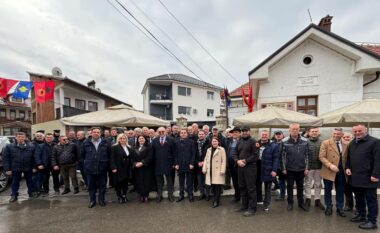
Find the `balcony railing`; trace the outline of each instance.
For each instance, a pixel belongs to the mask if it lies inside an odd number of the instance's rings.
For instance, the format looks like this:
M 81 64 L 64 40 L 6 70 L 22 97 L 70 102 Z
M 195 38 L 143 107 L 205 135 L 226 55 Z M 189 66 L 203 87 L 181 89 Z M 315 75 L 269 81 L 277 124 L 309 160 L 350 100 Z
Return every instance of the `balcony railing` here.
M 63 114 L 61 114 L 61 110 L 60 108 L 56 108 L 56 119 L 59 119 L 65 117 L 69 117 L 81 114 L 87 113 L 91 112 L 87 110 L 84 110 L 69 106 L 65 105 L 63 105 Z
M 166 120 L 171 121 L 172 120 L 170 116 L 166 115 L 168 116 L 156 114 L 151 115 L 158 118 L 159 118 L 163 120 Z

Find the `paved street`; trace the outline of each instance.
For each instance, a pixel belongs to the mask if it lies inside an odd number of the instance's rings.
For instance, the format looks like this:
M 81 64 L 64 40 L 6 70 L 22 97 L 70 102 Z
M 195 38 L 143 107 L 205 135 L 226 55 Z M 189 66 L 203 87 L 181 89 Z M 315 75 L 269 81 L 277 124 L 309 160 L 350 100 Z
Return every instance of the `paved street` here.
M 17 203 L 9 204 L 7 192 L 0 195 L 0 232 L 157 232 L 235 232 L 318 232 L 335 232 L 356 233 L 361 231 L 356 224 L 348 222 L 353 213 L 349 213 L 347 218 L 341 218 L 336 216 L 326 217 L 322 211 L 312 208 L 310 212 L 306 213 L 296 208 L 291 212 L 286 212 L 286 202 L 273 202 L 269 212 L 263 212 L 260 205 L 256 216 L 246 218 L 234 211 L 240 206 L 229 203 L 231 197 L 222 197 L 221 207 L 214 209 L 210 207 L 211 202 L 197 201 L 191 204 L 187 200 L 181 203 L 169 203 L 166 199 L 158 205 L 153 198 L 149 204 L 138 203 L 136 193 L 129 194 L 130 202 L 122 205 L 117 203 L 113 190 L 107 194 L 107 206 L 103 208 L 98 205 L 92 209 L 87 209 L 87 193 L 83 191 L 77 195 L 70 194 L 56 197 L 52 196 L 28 200 L 23 194 Z

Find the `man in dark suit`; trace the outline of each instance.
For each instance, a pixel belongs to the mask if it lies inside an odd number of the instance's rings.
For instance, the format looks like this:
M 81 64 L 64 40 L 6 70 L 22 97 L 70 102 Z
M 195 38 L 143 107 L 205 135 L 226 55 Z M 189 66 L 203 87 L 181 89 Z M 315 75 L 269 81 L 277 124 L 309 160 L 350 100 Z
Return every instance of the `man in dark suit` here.
M 175 142 L 176 147 L 175 152 L 176 150 L 175 157 L 175 167 L 179 174 L 180 192 L 180 196 L 177 202 L 184 200 L 184 196 L 185 182 L 186 181 L 187 190 L 190 202 L 194 202 L 193 193 L 193 186 L 192 173 L 194 169 L 196 149 L 195 144 L 191 139 L 188 139 L 187 130 L 182 128 L 180 131 L 180 139 Z
M 366 229 L 376 229 L 377 227 L 378 208 L 377 193 L 377 188 L 379 187 L 380 171 L 380 140 L 372 136 L 368 135 L 366 126 L 359 124 L 351 128 L 355 137 L 348 147 L 346 173 L 349 177 L 349 181 L 354 191 L 358 214 L 350 220 L 353 222 L 365 222 L 359 225 L 359 228 Z
M 158 132 L 159 136 L 152 140 L 152 144 L 154 161 L 155 173 L 157 185 L 157 202 L 161 202 L 163 198 L 162 196 L 164 181 L 164 175 L 167 183 L 168 191 L 168 198 L 170 202 L 174 202 L 173 192 L 174 188 L 172 176 L 172 172 L 174 165 L 175 147 L 174 140 L 166 135 L 166 131 L 164 127 L 159 127 Z

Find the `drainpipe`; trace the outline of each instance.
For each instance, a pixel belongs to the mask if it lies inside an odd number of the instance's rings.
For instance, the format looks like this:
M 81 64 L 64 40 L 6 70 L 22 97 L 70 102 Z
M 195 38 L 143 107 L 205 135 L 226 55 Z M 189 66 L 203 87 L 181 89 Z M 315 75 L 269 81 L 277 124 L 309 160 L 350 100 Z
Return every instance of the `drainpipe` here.
M 364 87 L 378 80 L 380 75 L 380 71 L 376 71 L 375 75 L 376 73 L 376 78 L 368 82 L 363 84 L 363 88 Z

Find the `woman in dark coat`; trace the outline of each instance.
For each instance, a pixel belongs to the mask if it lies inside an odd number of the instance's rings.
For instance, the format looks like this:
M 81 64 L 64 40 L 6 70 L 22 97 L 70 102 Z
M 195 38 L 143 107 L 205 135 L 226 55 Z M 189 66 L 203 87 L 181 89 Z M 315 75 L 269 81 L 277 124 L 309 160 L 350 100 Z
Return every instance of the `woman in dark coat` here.
M 153 155 L 153 151 L 151 146 L 145 138 L 145 137 L 141 135 L 137 139 L 135 150 L 134 164 L 136 189 L 140 197 L 140 202 L 148 202 L 148 197 L 152 187 L 152 182 L 153 172 L 152 165 Z
M 118 198 L 118 202 L 121 204 L 127 202 L 127 198 L 128 182 L 132 176 L 133 162 L 133 158 L 135 154 L 134 150 L 129 147 L 127 140 L 127 136 L 123 134 L 119 134 L 117 137 L 116 143 L 112 146 L 111 150 L 110 165 L 111 170 L 114 175 L 114 179 L 113 179 L 116 192 Z

